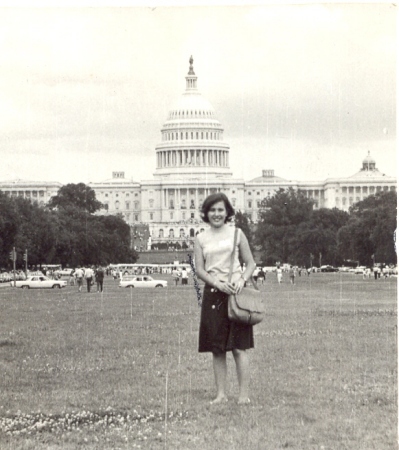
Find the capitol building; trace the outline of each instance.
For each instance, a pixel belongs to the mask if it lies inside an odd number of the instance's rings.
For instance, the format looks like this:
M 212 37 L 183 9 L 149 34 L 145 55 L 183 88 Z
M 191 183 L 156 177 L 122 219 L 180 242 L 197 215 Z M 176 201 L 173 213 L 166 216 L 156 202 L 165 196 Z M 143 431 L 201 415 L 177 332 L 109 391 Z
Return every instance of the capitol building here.
M 125 172 L 113 172 L 110 180 L 88 183 L 104 207 L 100 214 L 122 214 L 126 222 L 131 225 L 134 247 L 142 250 L 161 247 L 168 243 L 191 246 L 195 235 L 207 226 L 200 218 L 200 208 L 203 201 L 210 193 L 223 192 L 229 197 L 235 209 L 245 213 L 253 222 L 257 221 L 260 204 L 263 198 L 271 196 L 279 189 L 291 188 L 302 191 L 306 196 L 314 200 L 314 208 L 337 208 L 347 211 L 351 205 L 379 191 L 396 191 L 397 178 L 384 175 L 377 169 L 376 162 L 366 149 L 364 161 L 359 161 L 360 171 L 347 178 L 329 178 L 323 181 L 303 181 L 287 180 L 275 175 L 272 169 L 261 170 L 260 176 L 248 181 L 234 178 L 229 165 L 230 147 L 224 139 L 224 131 L 210 102 L 202 96 L 198 89 L 196 76 L 191 56 L 184 92 L 172 107 L 161 129 L 160 142 L 156 145 L 154 158 L 155 166 L 154 179 L 137 181 L 125 178 Z M 62 187 L 60 183 L 33 182 L 14 180 L 0 182 L 0 189 L 12 196 L 23 196 L 44 205 Z M 140 240 L 134 241 L 140 235 Z

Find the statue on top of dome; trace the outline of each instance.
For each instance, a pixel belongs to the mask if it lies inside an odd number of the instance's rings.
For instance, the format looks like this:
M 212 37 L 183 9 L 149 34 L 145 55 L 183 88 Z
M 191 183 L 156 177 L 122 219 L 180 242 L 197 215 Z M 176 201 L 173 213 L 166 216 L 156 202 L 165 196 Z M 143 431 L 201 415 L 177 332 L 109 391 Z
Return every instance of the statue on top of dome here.
M 191 54 L 189 61 L 190 65 L 189 67 L 189 71 L 188 74 L 191 75 L 195 75 L 193 68 L 193 58 Z

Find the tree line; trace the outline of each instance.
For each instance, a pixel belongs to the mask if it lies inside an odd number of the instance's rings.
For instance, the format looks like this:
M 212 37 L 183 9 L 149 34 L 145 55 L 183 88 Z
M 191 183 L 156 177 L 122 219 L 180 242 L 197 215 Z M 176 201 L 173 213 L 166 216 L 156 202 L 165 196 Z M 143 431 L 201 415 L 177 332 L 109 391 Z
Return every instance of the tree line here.
M 110 215 L 104 216 L 94 214 L 103 206 L 96 198 L 94 190 L 82 183 L 77 184 L 68 184 L 60 188 L 56 196 L 52 197 L 49 202 L 44 208 L 21 197 L 10 197 L 0 191 L 0 267 L 8 267 L 12 264 L 9 258 L 11 250 L 15 247 L 18 256 L 17 267 L 23 267 L 22 255 L 27 249 L 29 265 L 54 264 L 71 267 L 91 265 L 106 265 L 112 262 L 121 261 L 134 264 L 138 257 L 137 253 L 131 248 L 130 228 L 121 215 Z
M 336 208 L 329 209 L 325 208 L 313 209 L 314 200 L 306 197 L 301 191 L 280 188 L 272 197 L 266 198 L 262 201 L 259 213 L 259 220 L 251 237 L 253 246 L 260 251 L 262 262 L 266 265 L 274 265 L 277 261 L 304 266 L 327 264 L 338 266 L 349 260 L 358 262 L 359 264 L 369 266 L 376 262 L 396 264 L 395 238 L 397 207 L 396 191 L 381 191 L 351 206 L 348 213 Z

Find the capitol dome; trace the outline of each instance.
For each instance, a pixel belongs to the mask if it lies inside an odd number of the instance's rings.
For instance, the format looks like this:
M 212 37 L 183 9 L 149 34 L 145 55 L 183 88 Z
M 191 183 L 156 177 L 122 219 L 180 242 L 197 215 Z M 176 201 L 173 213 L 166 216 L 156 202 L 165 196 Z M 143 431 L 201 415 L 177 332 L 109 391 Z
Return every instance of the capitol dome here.
M 370 152 L 371 151 L 368 151 L 368 155 L 364 158 L 363 163 L 363 165 L 368 164 L 366 165 L 373 164 L 375 165 L 376 161 L 371 157 Z
M 202 118 L 206 118 L 215 117 L 215 113 L 213 108 L 210 102 L 206 99 L 198 92 L 185 92 L 179 99 L 171 109 L 169 113 L 168 120 L 183 119 L 188 119 L 194 117 Z
M 371 151 L 368 151 L 368 155 L 365 158 L 362 163 L 362 169 L 360 170 L 368 172 L 369 171 L 375 171 L 376 169 L 376 164 L 375 160 L 371 157 L 370 152 Z
M 172 107 L 169 112 L 166 120 L 161 129 L 162 141 L 156 146 L 157 166 L 154 176 L 188 176 L 196 178 L 201 176 L 231 176 L 229 165 L 229 146 L 223 142 L 223 127 L 216 117 L 215 111 L 210 102 L 201 95 L 197 88 L 197 79 L 193 67 L 193 57 L 189 61 L 189 71 L 186 77 L 186 90 Z

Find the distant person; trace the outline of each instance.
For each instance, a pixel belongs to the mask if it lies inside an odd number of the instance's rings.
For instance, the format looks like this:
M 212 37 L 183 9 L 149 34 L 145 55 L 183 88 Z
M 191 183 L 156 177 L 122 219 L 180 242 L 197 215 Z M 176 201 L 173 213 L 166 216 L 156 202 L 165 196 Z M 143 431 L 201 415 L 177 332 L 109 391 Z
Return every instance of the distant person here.
M 279 266 L 278 265 L 276 270 L 277 280 L 280 285 L 282 282 L 282 278 L 283 272 L 281 267 Z
M 78 288 L 78 291 L 81 292 L 82 290 L 84 274 L 84 272 L 80 266 L 76 269 L 74 274 Z
M 186 268 L 184 267 L 181 272 L 182 285 L 188 285 L 188 273 Z
M 266 277 L 266 273 L 265 272 L 261 267 L 258 273 L 258 281 L 263 285 L 265 281 Z
M 179 282 L 179 273 L 177 269 L 175 267 L 172 272 L 172 276 L 176 286 L 178 286 Z
M 70 273 L 69 280 L 69 284 L 70 286 L 74 286 L 75 284 L 75 272 L 73 269 Z
M 91 267 L 89 267 L 85 270 L 85 274 L 84 276 L 86 280 L 87 286 L 87 292 L 90 293 L 91 291 L 91 286 L 93 282 L 93 279 L 94 273 Z
M 100 266 L 96 269 L 95 274 L 95 279 L 97 286 L 97 292 L 103 292 L 103 291 L 104 271 L 102 267 Z
M 289 274 L 290 282 L 291 284 L 295 284 L 295 271 L 294 267 L 291 266 L 289 270 Z

